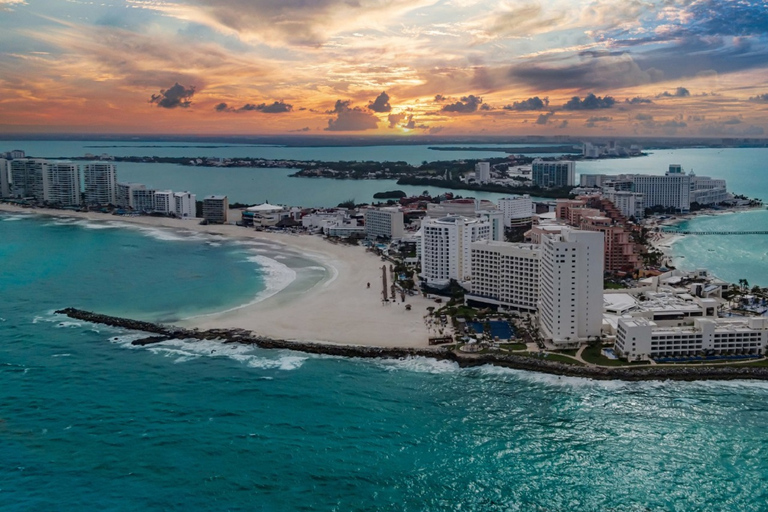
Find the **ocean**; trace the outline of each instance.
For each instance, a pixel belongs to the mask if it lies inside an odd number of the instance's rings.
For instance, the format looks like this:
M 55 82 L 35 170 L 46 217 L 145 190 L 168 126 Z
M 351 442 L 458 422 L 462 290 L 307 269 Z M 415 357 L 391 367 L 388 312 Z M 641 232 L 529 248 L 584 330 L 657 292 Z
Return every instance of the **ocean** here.
M 768 507 L 768 437 L 768 382 L 601 382 L 489 367 L 461 369 L 451 363 L 420 359 L 381 361 L 347 359 L 178 339 L 142 348 L 129 343 L 142 335 L 54 316 L 55 308 L 74 306 L 161 322 L 231 308 L 302 279 L 311 280 L 312 262 L 271 247 L 248 246 L 232 241 L 160 230 L 140 229 L 0 213 L 0 510 L 69 510 L 446 511 L 705 511 L 713 510 L 762 511 Z

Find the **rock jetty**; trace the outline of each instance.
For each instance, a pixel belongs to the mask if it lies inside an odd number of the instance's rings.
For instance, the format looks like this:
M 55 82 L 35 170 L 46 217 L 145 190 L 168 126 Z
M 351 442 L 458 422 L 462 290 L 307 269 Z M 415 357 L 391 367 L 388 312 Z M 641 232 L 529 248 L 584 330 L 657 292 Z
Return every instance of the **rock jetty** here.
M 217 340 L 224 344 L 231 343 L 254 345 L 266 349 L 286 349 L 309 353 L 346 357 L 399 359 L 411 357 L 425 357 L 456 362 L 461 367 L 474 367 L 488 364 L 510 368 L 567 376 L 604 380 L 638 381 L 643 380 L 735 380 L 739 379 L 768 380 L 768 367 L 704 366 L 646 366 L 631 368 L 615 368 L 573 365 L 547 359 L 500 353 L 468 354 L 452 350 L 445 347 L 397 348 L 281 340 L 264 337 L 242 329 L 212 329 L 208 330 L 190 329 L 100 314 L 73 308 L 66 308 L 55 312 L 78 320 L 152 334 L 153 336 L 133 341 L 134 345 L 147 345 L 173 339 Z

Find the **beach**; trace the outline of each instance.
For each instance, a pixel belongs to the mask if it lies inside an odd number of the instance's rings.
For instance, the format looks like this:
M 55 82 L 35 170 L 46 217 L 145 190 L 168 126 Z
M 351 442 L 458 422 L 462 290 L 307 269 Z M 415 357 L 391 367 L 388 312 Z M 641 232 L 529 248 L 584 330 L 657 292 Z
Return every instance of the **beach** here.
M 185 319 L 178 324 L 187 328 L 214 329 L 247 329 L 258 335 L 279 339 L 388 347 L 427 347 L 430 334 L 425 324 L 424 317 L 428 306 L 438 306 L 434 302 L 421 296 L 406 296 L 405 303 L 398 301 L 381 304 L 381 266 L 390 264 L 362 247 L 331 243 L 320 236 L 262 232 L 233 225 L 199 225 L 199 219 L 189 220 L 143 216 L 115 216 L 93 212 L 77 212 L 38 208 L 22 208 L 0 203 L 0 211 L 79 219 L 91 222 L 113 222 L 219 237 L 234 241 L 257 241 L 280 245 L 289 253 L 297 253 L 314 260 L 326 269 L 326 276 L 307 290 L 297 293 L 288 287 L 260 301 L 222 312 L 215 312 Z M 404 304 L 411 304 L 411 310 L 407 311 Z

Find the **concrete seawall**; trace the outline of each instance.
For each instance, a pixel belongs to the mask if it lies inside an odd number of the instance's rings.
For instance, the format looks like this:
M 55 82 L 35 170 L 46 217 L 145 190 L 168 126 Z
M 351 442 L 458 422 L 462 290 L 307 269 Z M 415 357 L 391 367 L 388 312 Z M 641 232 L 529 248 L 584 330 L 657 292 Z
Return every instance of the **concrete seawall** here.
M 105 315 L 73 308 L 66 308 L 55 312 L 78 320 L 152 334 L 146 338 L 134 341 L 135 345 L 147 345 L 174 338 L 181 339 L 218 340 L 222 342 L 254 345 L 266 349 L 287 349 L 301 352 L 345 357 L 397 359 L 411 357 L 425 357 L 456 362 L 461 367 L 474 367 L 488 364 L 510 368 L 560 375 L 605 380 L 637 381 L 642 380 L 739 380 L 743 379 L 768 380 L 768 367 L 698 366 L 684 366 L 672 367 L 646 366 L 634 368 L 614 368 L 579 366 L 549 360 L 510 354 L 495 353 L 483 354 L 467 354 L 440 347 L 410 348 L 394 348 L 278 340 L 256 335 L 249 331 L 237 329 L 217 329 L 205 330 L 189 329 Z

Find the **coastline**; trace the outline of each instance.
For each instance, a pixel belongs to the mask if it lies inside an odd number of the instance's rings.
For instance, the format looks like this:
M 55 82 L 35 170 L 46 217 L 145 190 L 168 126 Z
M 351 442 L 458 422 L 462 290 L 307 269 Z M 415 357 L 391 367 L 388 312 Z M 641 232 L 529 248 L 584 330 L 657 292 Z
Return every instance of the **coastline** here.
M 212 312 L 187 318 L 178 323 L 182 327 L 192 329 L 244 329 L 262 336 L 293 341 L 360 345 L 395 348 L 427 347 L 430 334 L 423 318 L 426 308 L 435 303 L 421 296 L 406 296 L 406 301 L 382 305 L 380 285 L 382 260 L 358 246 L 344 246 L 331 243 L 317 236 L 260 232 L 233 225 L 200 225 L 197 220 L 186 220 L 161 217 L 120 217 L 94 212 L 77 212 L 37 208 L 23 208 L 0 203 L 0 211 L 19 214 L 33 214 L 62 218 L 73 218 L 92 222 L 128 224 L 138 227 L 160 228 L 188 234 L 192 233 L 224 238 L 231 241 L 268 243 L 284 247 L 284 251 L 296 253 L 313 260 L 325 269 L 327 275 L 307 290 L 295 290 L 289 285 L 269 297 L 224 311 Z M 407 311 L 403 304 L 410 304 L 413 310 Z
M 353 344 L 323 343 L 285 340 L 253 335 L 248 330 L 232 329 L 192 330 L 111 316 L 70 308 L 66 308 L 55 312 L 74 319 L 148 333 L 156 335 L 133 341 L 132 345 L 145 346 L 173 339 L 214 340 L 227 344 L 255 345 L 260 348 L 291 350 L 299 352 L 351 358 L 402 359 L 416 357 L 423 357 L 454 362 L 460 367 L 465 368 L 489 365 L 561 376 L 606 380 L 638 381 L 661 380 L 699 381 L 704 380 L 768 380 L 768 367 L 751 367 L 727 365 L 698 367 L 693 365 L 624 367 L 587 366 L 568 364 L 557 361 L 511 354 L 492 353 L 476 354 L 463 353 L 444 347 L 382 347 Z

